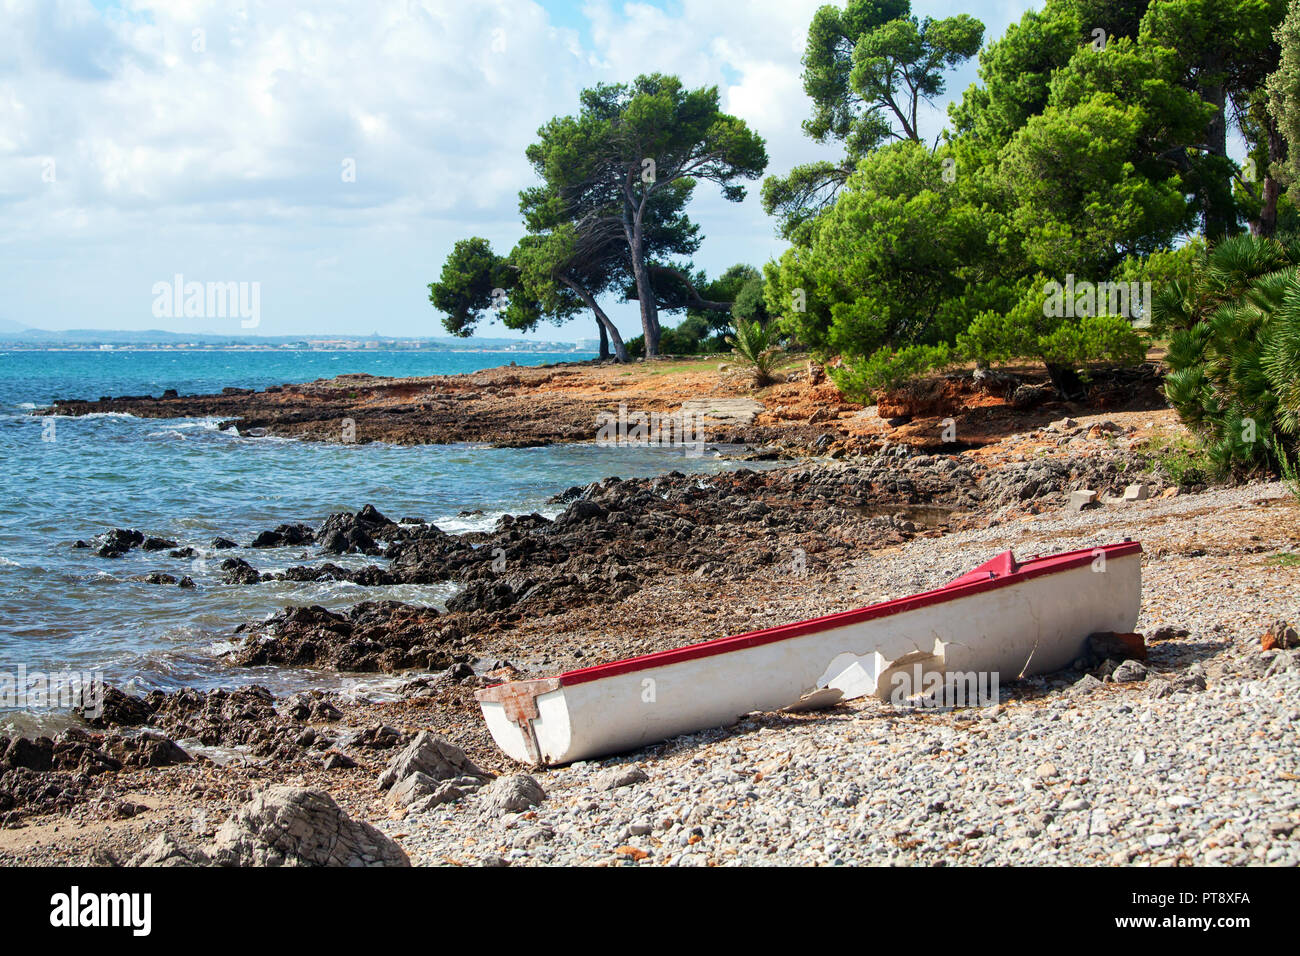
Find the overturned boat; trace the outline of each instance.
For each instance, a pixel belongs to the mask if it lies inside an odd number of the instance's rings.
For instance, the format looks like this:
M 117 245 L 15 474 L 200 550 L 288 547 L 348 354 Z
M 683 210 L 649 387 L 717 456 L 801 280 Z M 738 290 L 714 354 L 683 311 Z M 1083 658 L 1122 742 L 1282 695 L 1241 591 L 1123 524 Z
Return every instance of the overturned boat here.
M 498 746 L 515 761 L 544 767 L 630 750 L 681 734 L 727 725 L 749 712 L 820 706 L 863 696 L 891 697 L 902 676 L 990 673 L 1004 681 L 1065 668 L 1085 653 L 1088 637 L 1095 632 L 1132 632 L 1140 607 L 1140 543 L 1129 541 L 1018 562 L 1008 550 L 941 588 L 855 610 L 567 672 L 552 678 L 504 683 L 476 692 L 485 720 Z

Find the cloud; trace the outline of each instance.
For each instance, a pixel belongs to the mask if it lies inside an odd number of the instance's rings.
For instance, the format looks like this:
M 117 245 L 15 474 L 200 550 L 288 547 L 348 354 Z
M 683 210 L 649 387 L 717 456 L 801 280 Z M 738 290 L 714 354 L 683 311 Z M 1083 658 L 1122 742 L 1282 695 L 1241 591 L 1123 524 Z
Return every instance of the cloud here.
M 203 280 L 262 280 L 265 333 L 379 329 L 396 334 L 437 334 L 425 287 L 456 238 L 483 234 L 505 249 L 518 237 L 517 191 L 534 180 L 522 153 L 546 119 L 575 110 L 580 88 L 655 71 L 678 73 L 690 85 L 717 84 L 725 107 L 748 121 L 768 142 L 772 173 L 838 151 L 812 144 L 798 127 L 809 109 L 801 87 L 799 41 L 820 0 L 754 0 L 740 8 L 710 0 L 681 0 L 666 6 L 598 0 L 550 10 L 534 0 L 314 0 L 309 4 L 262 0 L 0 0 L 0 212 L 7 220 L 0 247 L 11 267 L 0 274 L 0 292 L 10 319 L 45 326 L 151 327 L 151 284 L 179 272 Z M 781 248 L 754 194 L 738 207 L 702 186 L 693 214 L 709 237 L 698 262 L 715 273 L 735 261 L 761 262 Z M 547 335 L 591 336 L 585 321 Z M 635 332 L 632 309 L 618 308 L 620 325 Z

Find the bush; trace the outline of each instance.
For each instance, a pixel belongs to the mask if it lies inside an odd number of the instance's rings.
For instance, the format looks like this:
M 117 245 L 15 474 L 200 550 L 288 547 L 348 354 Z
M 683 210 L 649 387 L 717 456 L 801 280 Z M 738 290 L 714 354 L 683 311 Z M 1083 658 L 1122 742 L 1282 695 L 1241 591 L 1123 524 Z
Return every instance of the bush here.
M 777 344 L 778 334 L 774 324 L 766 326 L 756 320 L 751 322 L 737 317 L 735 321 L 736 331 L 735 336 L 729 336 L 726 341 L 733 346 L 733 354 L 738 362 L 752 366 L 755 385 L 761 387 L 772 383 L 774 379 L 772 374 L 784 350 Z
M 660 353 L 664 355 L 686 355 L 719 353 L 726 345 L 726 336 L 713 330 L 702 317 L 693 316 L 686 319 L 676 327 L 662 329 L 660 341 Z M 644 335 L 626 341 L 629 356 L 644 356 Z
M 1143 452 L 1152 470 L 1162 473 L 1171 481 L 1180 487 L 1206 483 L 1223 477 L 1224 471 L 1208 454 L 1205 448 L 1196 441 L 1183 436 L 1173 437 L 1162 435 L 1153 435 Z
M 1291 252 L 1272 240 L 1244 236 L 1225 240 L 1215 249 L 1178 298 L 1158 299 L 1156 305 L 1161 319 L 1177 330 L 1170 339 L 1165 394 L 1182 419 L 1203 442 L 1210 458 L 1223 470 L 1265 468 L 1276 471 L 1295 457 L 1300 439 L 1300 275 Z
M 1145 358 L 1145 342 L 1126 317 L 1106 314 L 1107 304 L 1098 300 L 1089 311 L 1101 314 L 1065 316 L 1051 314 L 1047 278 L 1041 274 L 1018 284 L 1019 299 L 1009 311 L 989 310 L 977 315 L 967 330 L 958 337 L 958 348 L 968 357 L 983 363 L 1005 362 L 1019 358 L 1036 358 L 1045 364 L 1056 388 L 1067 397 L 1074 397 L 1079 390 L 1077 369 L 1090 362 L 1104 362 L 1121 365 L 1137 365 Z
M 897 350 L 881 348 L 865 359 L 845 363 L 842 367 L 829 370 L 832 379 L 843 394 L 853 400 L 868 402 L 881 392 L 891 390 L 911 379 L 928 372 L 941 369 L 956 363 L 958 355 L 946 345 L 933 346 L 911 346 Z

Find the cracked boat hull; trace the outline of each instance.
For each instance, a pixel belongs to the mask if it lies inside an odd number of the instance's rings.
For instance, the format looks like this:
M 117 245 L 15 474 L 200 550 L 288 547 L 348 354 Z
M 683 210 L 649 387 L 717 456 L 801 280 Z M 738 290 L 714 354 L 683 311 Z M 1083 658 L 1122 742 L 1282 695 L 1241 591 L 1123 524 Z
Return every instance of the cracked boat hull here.
M 485 720 L 498 746 L 514 760 L 535 766 L 548 766 L 627 751 L 679 735 L 730 724 L 749 712 L 819 705 L 865 696 L 888 698 L 903 683 L 899 676 L 993 674 L 999 683 L 1065 668 L 1084 654 L 1089 634 L 1106 631 L 1129 632 L 1135 627 L 1140 607 L 1141 547 L 1135 541 L 1017 562 L 1009 550 L 940 589 L 861 609 L 578 670 L 543 680 L 511 682 L 477 692 Z

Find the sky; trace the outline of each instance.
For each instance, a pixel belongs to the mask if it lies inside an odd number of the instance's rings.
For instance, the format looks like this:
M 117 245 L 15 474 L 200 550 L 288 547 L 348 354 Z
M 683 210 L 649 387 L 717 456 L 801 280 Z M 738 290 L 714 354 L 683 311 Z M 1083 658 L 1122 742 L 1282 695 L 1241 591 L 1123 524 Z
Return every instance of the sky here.
M 482 235 L 504 254 L 521 236 L 516 194 L 535 180 L 523 152 L 546 119 L 576 111 L 580 89 L 656 71 L 679 75 L 688 86 L 718 85 L 723 106 L 767 139 L 770 175 L 840 151 L 810 142 L 799 126 L 811 110 L 800 80 L 803 38 L 819 0 L 657 0 L 312 0 L 0 0 L 0 326 L 158 330 L 270 335 L 369 334 L 416 337 L 445 335 L 427 290 L 456 239 Z M 737 261 L 760 266 L 785 248 L 762 210 L 755 181 L 744 203 L 726 203 L 712 184 L 701 184 L 689 213 L 707 237 L 694 263 L 715 275 Z M 177 275 L 183 282 L 257 284 L 257 325 L 234 315 L 166 315 Z M 913 0 L 913 12 L 922 17 L 970 13 L 985 22 L 987 43 L 1037 3 L 1032 0 Z M 949 75 L 947 92 L 924 117 L 923 134 L 931 142 L 945 124 L 947 103 L 975 80 L 975 60 Z M 544 325 L 532 337 L 571 342 L 595 337 L 594 322 L 584 315 L 561 327 Z M 624 336 L 640 333 L 636 307 L 606 302 Z M 514 338 L 496 322 L 483 323 L 477 334 Z

